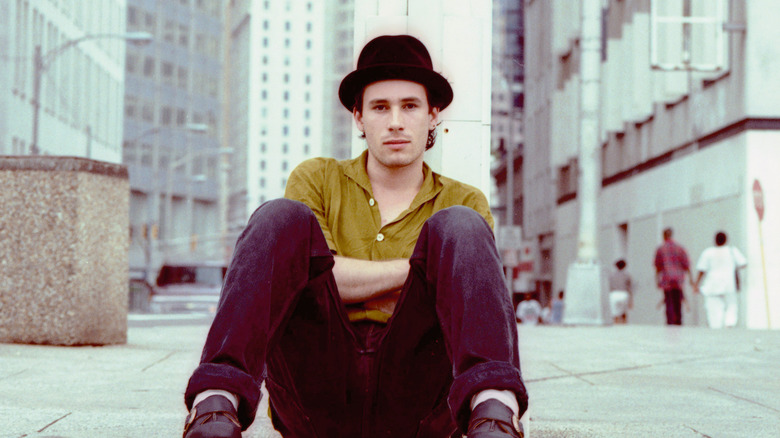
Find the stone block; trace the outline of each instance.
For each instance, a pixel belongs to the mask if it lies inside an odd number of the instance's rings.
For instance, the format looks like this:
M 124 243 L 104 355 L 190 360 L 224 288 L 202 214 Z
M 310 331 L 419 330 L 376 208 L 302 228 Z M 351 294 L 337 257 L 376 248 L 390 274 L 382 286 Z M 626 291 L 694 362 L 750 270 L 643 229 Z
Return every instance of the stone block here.
M 73 157 L 26 156 L 22 157 L 0 157 L 0 279 L 0 342 L 63 345 L 97 345 L 125 343 L 127 339 L 129 194 L 128 172 L 126 166 Z

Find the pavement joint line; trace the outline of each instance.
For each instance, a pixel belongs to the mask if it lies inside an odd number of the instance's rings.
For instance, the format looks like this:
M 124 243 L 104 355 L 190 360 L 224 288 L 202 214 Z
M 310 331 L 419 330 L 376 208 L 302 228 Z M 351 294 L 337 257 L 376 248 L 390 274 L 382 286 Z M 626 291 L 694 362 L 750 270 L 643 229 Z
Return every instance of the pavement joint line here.
M 566 375 L 545 377 L 534 379 L 527 379 L 526 382 L 533 383 L 551 380 L 554 380 L 571 377 L 578 378 L 594 386 L 596 385 L 581 377 L 584 376 L 606 374 L 617 372 L 629 371 L 653 367 L 653 364 L 619 368 L 605 370 L 577 373 L 573 373 L 561 368 L 554 364 L 550 363 L 553 366 L 561 370 L 570 374 Z
M 144 372 L 156 365 L 166 360 L 175 354 L 175 352 L 171 352 L 169 353 L 163 357 L 153 362 L 147 366 L 142 369 L 141 372 Z
M 548 362 L 550 365 L 558 369 L 563 372 L 567 373 L 571 376 L 583 381 L 588 384 L 595 387 L 595 383 L 588 380 L 578 375 L 577 375 L 569 370 L 563 368 L 554 363 Z
M 53 421 L 48 424 L 36 432 L 39 433 L 43 432 L 43 431 L 56 423 L 72 414 L 72 412 L 70 412 Z
M 683 424 L 683 426 L 700 435 L 701 437 L 706 438 L 714 438 L 710 436 L 709 436 L 686 424 Z
M 676 364 L 680 364 L 690 362 L 695 362 L 703 360 L 730 358 L 734 356 L 732 353 L 727 355 L 714 355 L 700 356 L 682 359 L 661 362 L 635 366 L 610 369 L 577 373 L 573 373 L 558 366 L 551 362 L 547 363 L 568 374 L 566 375 L 553 376 L 524 380 L 528 383 L 532 383 L 566 378 L 570 377 L 579 378 L 583 376 L 606 374 L 617 372 L 631 371 L 641 369 Z M 580 379 L 589 383 L 586 379 Z
M 775 412 L 780 412 L 779 410 L 770 406 L 765 405 L 756 401 L 742 397 L 723 391 L 713 387 L 708 387 L 708 389 L 736 399 L 750 403 L 755 405 L 760 406 Z
M 15 377 L 29 371 L 29 369 L 23 369 L 23 370 L 4 376 L 0 377 L 0 380 L 5 380 L 10 378 Z

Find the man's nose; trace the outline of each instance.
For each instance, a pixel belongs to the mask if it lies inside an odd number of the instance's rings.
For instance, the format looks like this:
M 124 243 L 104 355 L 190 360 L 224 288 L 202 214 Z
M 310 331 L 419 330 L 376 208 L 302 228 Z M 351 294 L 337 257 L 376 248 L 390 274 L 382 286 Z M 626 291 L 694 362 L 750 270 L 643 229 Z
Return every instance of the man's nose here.
M 390 124 L 389 128 L 392 130 L 403 130 L 402 115 L 401 109 L 396 107 L 397 108 L 391 108 L 390 113 Z

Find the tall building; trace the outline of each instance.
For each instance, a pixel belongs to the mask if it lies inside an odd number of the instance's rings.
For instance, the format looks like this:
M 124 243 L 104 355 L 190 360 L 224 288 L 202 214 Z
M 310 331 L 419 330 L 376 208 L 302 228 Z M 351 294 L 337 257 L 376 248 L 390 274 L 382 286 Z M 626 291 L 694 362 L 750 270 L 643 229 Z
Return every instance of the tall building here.
M 343 142 L 344 123 L 349 123 L 349 114 L 342 109 L 338 110 L 333 106 L 336 99 L 334 82 L 344 69 L 341 47 L 349 46 L 348 63 L 352 63 L 351 44 L 351 1 L 323 2 L 301 0 L 263 1 L 240 0 L 230 3 L 228 23 L 230 31 L 227 98 L 229 143 L 234 150 L 232 171 L 229 176 L 228 211 L 229 232 L 232 240 L 245 225 L 252 212 L 265 201 L 283 196 L 289 172 L 305 159 L 325 155 L 343 157 L 345 153 L 337 150 Z
M 525 232 L 554 248 L 553 281 L 555 291 L 565 286 L 567 269 L 577 256 L 581 174 L 596 171 L 599 187 L 597 215 L 599 259 L 606 268 L 623 257 L 634 280 L 634 306 L 628 322 L 662 325 L 665 316 L 656 307 L 662 295 L 656 287 L 653 257 L 664 227 L 673 227 L 675 239 L 685 247 L 694 265 L 702 251 L 713 244 L 714 233 L 723 230 L 748 259 L 740 301 L 740 325 L 756 328 L 780 327 L 780 302 L 770 292 L 780 279 L 776 266 L 780 261 L 780 232 L 763 226 L 778 218 L 767 209 L 762 221 L 755 206 L 780 204 L 780 194 L 769 188 L 780 187 L 780 177 L 774 168 L 780 157 L 776 146 L 780 140 L 780 89 L 776 80 L 780 72 L 780 47 L 766 42 L 778 40 L 780 12 L 771 1 L 688 1 L 613 0 L 603 2 L 600 77 L 600 92 L 595 96 L 581 94 L 581 14 L 579 2 L 526 2 L 526 94 L 524 166 Z M 579 157 L 580 99 L 599 99 L 600 162 L 597 169 L 584 166 Z M 693 309 L 683 317 L 684 324 L 705 325 L 701 299 L 685 288 Z
M 350 113 L 343 107 L 338 99 L 338 89 L 341 81 L 354 67 L 354 0 L 325 1 L 323 42 L 324 64 L 324 77 L 322 149 L 323 155 L 339 159 L 344 159 L 352 157 L 353 129 L 354 124 Z
M 37 0 L 5 0 L 0 3 L 0 154 L 17 155 L 37 154 L 79 156 L 117 163 L 121 161 L 122 111 L 125 47 L 125 0 L 116 0 L 96 2 Z M 36 87 L 39 95 L 36 103 Z
M 128 31 L 148 32 L 155 37 L 152 43 L 142 47 L 127 46 L 122 162 L 129 167 L 131 189 L 130 222 L 132 227 L 130 257 L 131 269 L 152 275 L 163 262 L 190 262 L 221 259 L 219 192 L 222 65 L 223 11 L 222 2 L 201 0 L 128 0 L 126 22 Z
M 523 242 L 524 194 L 523 116 L 525 95 L 524 90 L 524 47 L 523 0 L 494 0 L 493 5 L 493 42 L 491 152 L 494 160 L 491 171 L 495 184 L 495 190 L 492 195 L 491 204 L 494 215 L 497 219 L 498 231 L 497 237 L 500 248 L 516 247 L 519 255 L 513 262 L 513 290 L 517 292 L 540 291 L 538 298 L 544 304 L 549 300 L 550 292 L 549 276 L 533 272 L 533 267 L 540 255 L 525 250 L 537 247 Z M 515 233 L 508 233 L 506 227 L 514 227 Z

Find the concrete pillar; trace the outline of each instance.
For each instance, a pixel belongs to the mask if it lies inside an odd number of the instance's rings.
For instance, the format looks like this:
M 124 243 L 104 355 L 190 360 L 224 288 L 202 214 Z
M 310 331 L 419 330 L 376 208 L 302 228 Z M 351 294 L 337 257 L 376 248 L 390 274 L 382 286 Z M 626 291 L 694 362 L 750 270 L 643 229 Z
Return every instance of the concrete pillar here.
M 582 24 L 580 68 L 581 93 L 580 104 L 579 185 L 577 196 L 580 211 L 577 261 L 569 267 L 565 292 L 565 301 L 564 324 L 609 324 L 611 320 L 608 304 L 606 276 L 599 262 L 597 239 L 598 228 L 597 219 L 598 196 L 600 191 L 600 84 L 601 62 L 601 0 L 582 0 Z
M 432 57 L 434 68 L 450 81 L 454 92 L 454 101 L 440 116 L 441 121 L 436 146 L 426 153 L 426 161 L 435 171 L 480 188 L 488 197 L 490 193 L 490 152 L 492 4 L 490 0 L 364 0 L 355 3 L 355 45 L 353 66 L 364 44 L 378 36 L 388 34 L 410 34 L 420 39 L 427 47 Z M 365 149 L 365 143 L 355 130 L 352 148 L 353 156 Z

